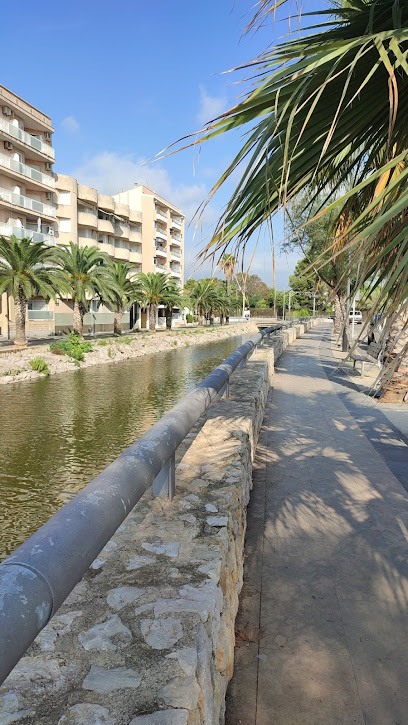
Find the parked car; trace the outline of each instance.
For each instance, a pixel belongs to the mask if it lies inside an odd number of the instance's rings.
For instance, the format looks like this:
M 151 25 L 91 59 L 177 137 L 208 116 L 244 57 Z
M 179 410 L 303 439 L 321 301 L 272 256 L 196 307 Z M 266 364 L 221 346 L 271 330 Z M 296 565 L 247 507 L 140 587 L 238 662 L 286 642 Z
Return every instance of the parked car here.
M 349 313 L 349 322 L 352 323 L 354 319 L 354 324 L 362 324 L 363 320 L 362 312 L 359 310 L 354 310 L 354 314 L 352 309 Z

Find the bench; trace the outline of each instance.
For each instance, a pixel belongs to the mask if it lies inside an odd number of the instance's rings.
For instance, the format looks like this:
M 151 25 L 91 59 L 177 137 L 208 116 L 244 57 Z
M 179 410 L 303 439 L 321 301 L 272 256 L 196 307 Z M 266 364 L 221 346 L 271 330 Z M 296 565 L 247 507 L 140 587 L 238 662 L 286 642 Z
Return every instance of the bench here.
M 356 362 L 361 362 L 361 376 L 365 375 L 364 374 L 364 370 L 365 364 L 372 365 L 377 364 L 380 369 L 382 365 L 383 353 L 382 347 L 380 343 L 372 342 L 368 347 L 366 351 L 357 348 L 349 357 L 353 360 L 353 370 L 356 366 Z

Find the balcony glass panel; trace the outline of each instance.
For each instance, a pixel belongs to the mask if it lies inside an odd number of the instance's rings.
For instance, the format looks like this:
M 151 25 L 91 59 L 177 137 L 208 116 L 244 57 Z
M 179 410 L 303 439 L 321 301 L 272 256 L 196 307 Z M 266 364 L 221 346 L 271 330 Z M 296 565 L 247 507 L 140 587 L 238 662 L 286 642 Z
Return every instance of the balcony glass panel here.
M 54 160 L 55 156 L 55 151 L 53 147 L 10 123 L 3 119 L 0 119 L 0 130 L 12 137 L 19 140 Z
M 50 187 L 51 188 L 55 188 L 55 180 L 54 178 L 35 169 L 26 164 L 20 162 L 0 153 L 0 166 L 7 168 Z
M 56 216 L 56 208 L 25 196 L 11 192 L 8 190 L 0 188 L 0 200 L 18 206 L 49 216 L 54 217 Z

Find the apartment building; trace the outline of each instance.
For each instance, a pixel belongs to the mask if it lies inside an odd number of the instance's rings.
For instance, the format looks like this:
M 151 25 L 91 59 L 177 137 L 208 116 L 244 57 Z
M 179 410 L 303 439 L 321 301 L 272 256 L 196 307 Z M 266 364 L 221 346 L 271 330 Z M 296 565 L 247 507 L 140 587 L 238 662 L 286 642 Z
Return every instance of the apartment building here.
M 135 272 L 163 272 L 168 274 L 182 286 L 182 266 L 184 218 L 179 209 L 144 186 L 136 185 L 131 189 L 112 196 L 101 194 L 94 188 L 80 184 L 72 177 L 58 174 L 56 182 L 57 198 L 58 244 L 66 244 L 71 241 L 81 246 L 97 246 L 115 261 L 128 261 L 133 265 Z M 103 305 L 92 304 L 89 312 L 84 319 L 85 326 L 96 332 L 112 330 L 113 326 L 113 312 Z M 55 311 L 55 332 L 64 331 L 72 324 L 72 306 L 69 302 L 60 300 Z M 135 305 L 123 317 L 123 328 L 148 327 L 148 312 Z M 164 310 L 158 310 L 158 326 L 164 325 Z
M 0 85 L 0 236 L 28 237 L 55 246 L 57 236 L 55 181 L 53 166 L 55 158 L 52 143 L 53 130 L 50 117 L 45 114 L 4 87 Z M 32 300 L 29 305 L 27 325 L 28 334 L 48 334 L 53 328 L 50 311 L 42 309 L 47 305 L 43 300 Z M 14 317 L 13 300 L 7 293 L 0 295 L 0 335 L 7 337 L 14 337 Z
M 79 184 L 75 178 L 52 172 L 55 158 L 52 142 L 53 128 L 49 117 L 10 91 L 0 85 L 0 236 L 28 237 L 51 245 L 73 243 L 83 246 L 96 245 L 116 261 L 129 261 L 134 267 L 135 272 L 166 272 L 182 287 L 183 281 L 184 220 L 181 210 L 146 187 L 137 185 L 113 196 L 102 195 L 94 188 Z M 43 337 L 72 329 L 73 307 L 70 300 L 59 299 L 47 301 L 41 298 L 29 300 L 26 324 L 27 334 L 31 337 Z M 113 330 L 113 311 L 94 300 L 84 320 L 85 330 L 96 332 Z M 13 298 L 5 292 L 0 298 L 0 336 L 13 339 L 15 333 Z M 123 329 L 148 326 L 148 312 L 135 305 L 123 317 Z M 164 324 L 164 310 L 159 310 L 157 323 L 159 327 Z

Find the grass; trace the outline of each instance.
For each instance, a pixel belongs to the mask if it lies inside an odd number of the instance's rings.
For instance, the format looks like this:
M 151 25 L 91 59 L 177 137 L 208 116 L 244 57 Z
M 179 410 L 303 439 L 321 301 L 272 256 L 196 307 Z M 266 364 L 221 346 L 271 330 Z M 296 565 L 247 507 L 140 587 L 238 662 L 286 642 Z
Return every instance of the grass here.
M 80 336 L 73 332 L 68 334 L 68 338 L 57 342 L 51 343 L 50 350 L 53 354 L 60 355 L 66 355 L 79 362 L 83 360 L 85 353 L 92 352 L 93 348 L 91 342 L 85 341 L 80 338 Z
M 47 363 L 43 357 L 39 356 L 38 357 L 32 358 L 29 362 L 30 365 L 33 370 L 43 374 L 45 375 L 49 375 L 50 371 Z

